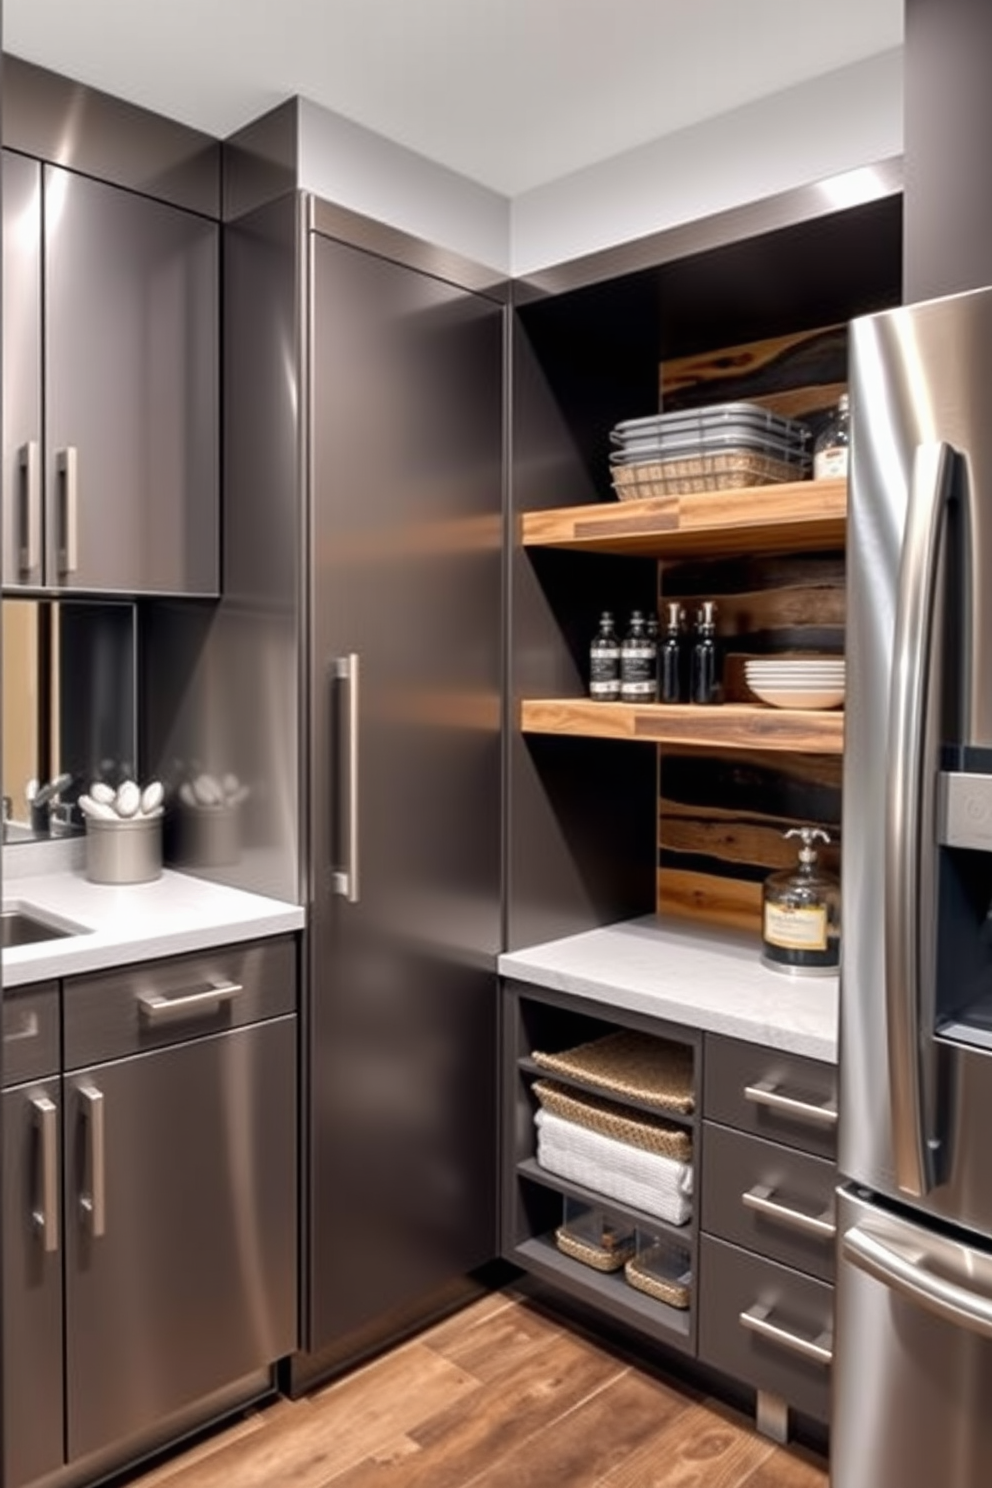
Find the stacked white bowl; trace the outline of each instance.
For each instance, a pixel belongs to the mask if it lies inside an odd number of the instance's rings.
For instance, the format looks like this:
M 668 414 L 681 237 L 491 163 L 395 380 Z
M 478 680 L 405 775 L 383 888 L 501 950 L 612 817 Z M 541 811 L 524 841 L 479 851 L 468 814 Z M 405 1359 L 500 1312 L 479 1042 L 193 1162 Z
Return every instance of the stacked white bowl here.
M 843 702 L 845 687 L 845 663 L 842 657 L 797 656 L 745 660 L 745 679 L 750 690 L 762 701 L 776 707 L 815 710 L 837 707 Z

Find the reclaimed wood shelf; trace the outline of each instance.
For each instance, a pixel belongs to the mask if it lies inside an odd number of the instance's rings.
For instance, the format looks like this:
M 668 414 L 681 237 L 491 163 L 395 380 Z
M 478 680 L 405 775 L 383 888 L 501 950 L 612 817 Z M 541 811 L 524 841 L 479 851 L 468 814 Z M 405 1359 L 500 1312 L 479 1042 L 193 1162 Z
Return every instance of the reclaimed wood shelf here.
M 723 750 L 787 751 L 793 753 L 842 754 L 844 718 L 843 711 L 788 710 L 748 704 L 686 705 L 609 703 L 577 698 L 573 699 L 526 699 L 520 704 L 520 727 L 523 733 L 618 739 Z
M 844 548 L 846 525 L 847 484 L 844 478 L 749 487 L 636 500 L 596 503 L 524 513 L 520 522 L 523 546 L 563 548 L 665 558 L 753 553 L 789 553 L 822 551 Z

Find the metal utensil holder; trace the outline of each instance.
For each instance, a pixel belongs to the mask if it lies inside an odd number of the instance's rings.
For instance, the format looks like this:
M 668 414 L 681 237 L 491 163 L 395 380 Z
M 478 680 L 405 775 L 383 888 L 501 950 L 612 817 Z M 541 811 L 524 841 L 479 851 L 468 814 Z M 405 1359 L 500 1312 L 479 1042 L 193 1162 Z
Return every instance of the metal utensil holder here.
M 162 816 L 119 820 L 115 822 L 88 817 L 86 825 L 86 874 L 90 881 L 107 884 L 135 884 L 153 881 L 162 875 Z

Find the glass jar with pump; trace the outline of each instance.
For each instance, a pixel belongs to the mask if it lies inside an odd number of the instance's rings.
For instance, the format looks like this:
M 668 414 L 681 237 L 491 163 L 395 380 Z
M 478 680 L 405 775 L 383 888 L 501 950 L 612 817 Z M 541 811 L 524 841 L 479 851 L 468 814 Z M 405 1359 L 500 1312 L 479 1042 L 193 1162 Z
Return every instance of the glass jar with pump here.
M 720 685 L 715 637 L 716 625 L 716 603 L 706 600 L 696 615 L 695 636 L 691 654 L 690 679 L 690 701 L 695 704 L 713 704 L 719 701 Z
M 790 830 L 783 834 L 786 839 L 797 837 L 801 839 L 797 867 L 771 874 L 763 885 L 763 961 L 776 969 L 805 974 L 831 973 L 838 968 L 840 941 L 840 888 L 838 880 L 819 865 L 816 841 L 829 843 L 830 837 L 824 829 L 807 826 Z
M 816 439 L 813 457 L 813 478 L 817 479 L 846 477 L 848 473 L 850 440 L 849 419 L 849 395 L 841 394 L 835 411 Z
M 686 684 L 683 630 L 685 615 L 684 607 L 679 602 L 669 602 L 666 606 L 666 628 L 664 640 L 660 641 L 658 659 L 658 700 L 663 703 L 676 704 L 687 700 L 688 688 Z

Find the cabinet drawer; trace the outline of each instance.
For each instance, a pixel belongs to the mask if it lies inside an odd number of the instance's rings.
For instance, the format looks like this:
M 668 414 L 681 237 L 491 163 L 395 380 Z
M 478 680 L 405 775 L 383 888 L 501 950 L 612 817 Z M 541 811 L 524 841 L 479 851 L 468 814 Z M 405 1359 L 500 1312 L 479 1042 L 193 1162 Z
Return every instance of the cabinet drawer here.
M 704 1066 L 704 1114 L 706 1118 L 825 1157 L 834 1159 L 836 1148 L 836 1067 L 742 1041 L 710 1036 L 706 1039 Z
M 704 1125 L 702 1172 L 702 1225 L 710 1234 L 755 1251 L 827 1281 L 833 1280 L 835 1231 L 834 1194 L 836 1179 L 834 1164 L 824 1159 L 708 1122 Z
M 6 993 L 3 1000 L 2 1015 L 3 1062 L 3 1086 L 7 1087 L 59 1073 L 59 1001 L 58 984 L 52 982 Z
M 699 1352 L 701 1360 L 739 1379 L 783 1397 L 792 1406 L 820 1422 L 828 1421 L 832 1348 L 833 1288 L 771 1261 L 767 1261 L 710 1236 L 701 1237 L 699 1275 Z
M 129 967 L 123 970 L 78 977 L 64 983 L 64 1031 L 65 1065 L 68 1069 L 190 1039 L 296 1010 L 296 946 L 293 937 L 282 937 Z

